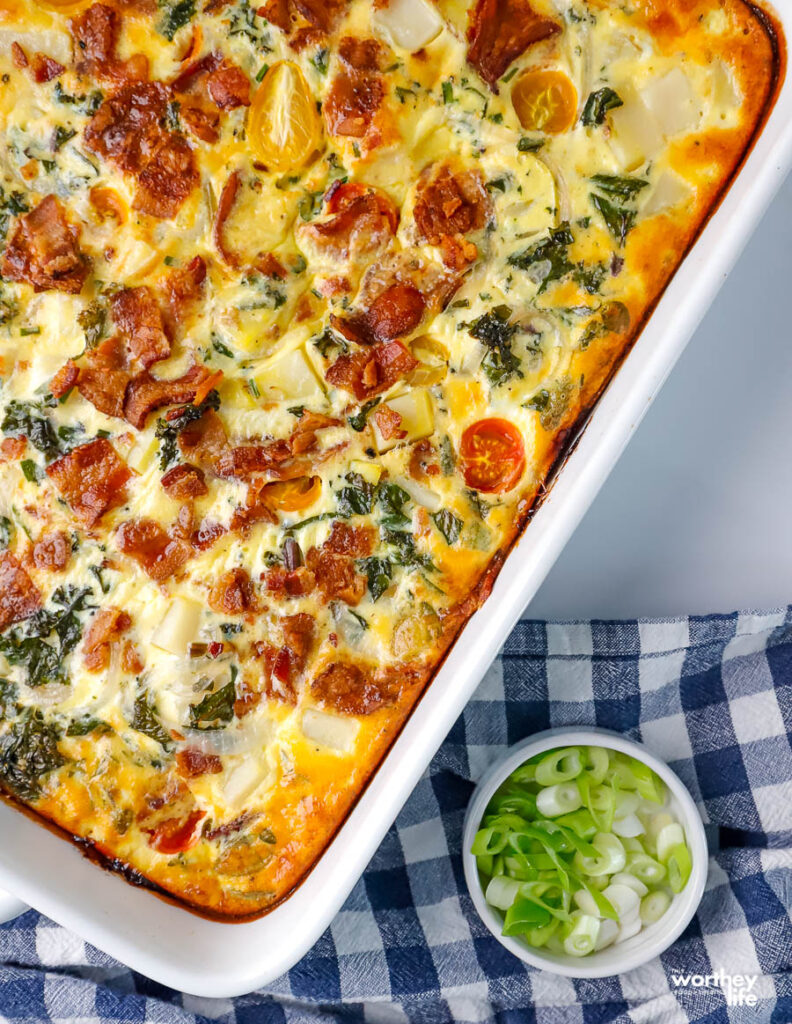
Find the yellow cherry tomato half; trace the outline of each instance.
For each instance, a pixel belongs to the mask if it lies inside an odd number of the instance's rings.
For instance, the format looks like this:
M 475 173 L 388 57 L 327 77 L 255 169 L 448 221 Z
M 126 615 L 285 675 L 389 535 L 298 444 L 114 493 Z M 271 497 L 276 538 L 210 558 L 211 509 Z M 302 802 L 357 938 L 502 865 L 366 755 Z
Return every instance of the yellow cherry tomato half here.
M 273 509 L 286 512 L 301 511 L 311 506 L 318 498 L 321 492 L 321 479 L 317 476 L 310 477 L 306 476 L 292 480 L 270 483 L 263 489 L 262 496 L 267 505 Z
M 291 61 L 281 61 L 270 67 L 255 94 L 249 114 L 248 134 L 254 155 L 272 171 L 283 172 L 300 168 L 320 145 L 322 129 L 315 99 L 299 67 Z
M 556 134 L 566 131 L 574 124 L 577 108 L 577 94 L 574 84 L 565 73 L 555 70 L 526 71 L 519 77 L 512 88 L 511 98 L 514 109 L 523 128 L 527 130 Z

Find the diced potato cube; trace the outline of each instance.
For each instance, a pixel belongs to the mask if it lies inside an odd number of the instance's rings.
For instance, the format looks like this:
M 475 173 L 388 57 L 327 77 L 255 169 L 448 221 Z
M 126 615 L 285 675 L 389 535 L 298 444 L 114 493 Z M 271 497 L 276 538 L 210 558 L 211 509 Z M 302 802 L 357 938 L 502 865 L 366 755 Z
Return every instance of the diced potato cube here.
M 372 19 L 375 26 L 386 34 L 393 45 L 414 52 L 420 50 L 434 39 L 442 30 L 443 22 L 437 11 L 425 0 L 389 0 L 386 5 L 376 10 Z
M 611 111 L 609 115 L 613 131 L 610 141 L 614 154 L 625 171 L 631 171 L 656 155 L 663 145 L 663 132 L 657 120 L 640 98 L 626 99 L 624 105 Z
M 663 133 L 667 136 L 691 130 L 695 127 L 698 119 L 694 104 L 694 97 L 690 83 L 684 72 L 680 68 L 675 68 L 662 77 L 651 81 L 641 90 L 641 96 L 646 106 L 658 122 Z
M 191 643 L 195 641 L 202 609 L 198 602 L 178 595 L 170 603 L 160 623 L 155 630 L 151 638 L 151 643 L 162 650 L 181 657 L 187 654 Z
M 341 752 L 349 752 L 353 750 L 360 727 L 360 722 L 353 718 L 344 718 L 315 709 L 309 708 L 304 711 L 302 719 L 302 733 L 308 739 L 319 744 Z
M 382 468 L 374 463 L 362 460 L 352 460 L 350 464 L 350 471 L 360 475 L 367 482 L 373 485 L 377 484 L 382 474 Z
M 296 348 L 283 355 L 279 355 L 271 362 L 262 367 L 253 378 L 263 396 L 305 401 L 320 400 L 324 399 L 324 392 L 318 378 L 302 348 Z
M 383 408 L 390 409 L 398 413 L 401 418 L 401 430 L 407 432 L 403 438 L 383 438 L 378 427 L 376 415 L 371 417 L 377 448 L 380 453 L 390 450 L 398 444 L 404 442 L 410 443 L 431 435 L 434 430 L 434 414 L 431 400 L 428 390 L 417 388 L 383 403 Z

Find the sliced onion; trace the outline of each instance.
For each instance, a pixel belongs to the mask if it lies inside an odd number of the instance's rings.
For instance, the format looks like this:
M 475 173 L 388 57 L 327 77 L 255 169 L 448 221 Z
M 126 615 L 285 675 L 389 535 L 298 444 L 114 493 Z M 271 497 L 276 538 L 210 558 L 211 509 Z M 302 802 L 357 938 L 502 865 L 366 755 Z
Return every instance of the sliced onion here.
M 536 158 L 545 164 L 553 177 L 556 189 L 558 211 L 560 222 L 568 222 L 571 218 L 571 206 L 569 188 L 565 177 L 559 165 L 554 158 L 541 151 L 535 154 Z
M 442 505 L 440 497 L 432 490 L 420 483 L 411 479 L 404 477 L 399 477 L 395 482 L 410 495 L 414 502 L 423 506 L 433 513 L 439 511 Z
M 60 704 L 68 698 L 71 694 L 71 687 L 65 684 L 55 683 L 45 685 L 35 688 L 25 687 L 25 692 L 31 697 L 31 703 L 40 708 L 51 708 Z
M 184 737 L 184 746 L 195 748 L 207 755 L 224 755 L 241 754 L 263 749 L 271 738 L 271 726 L 267 720 L 258 719 L 243 724 L 239 727 L 209 730 L 185 729 L 179 730 Z

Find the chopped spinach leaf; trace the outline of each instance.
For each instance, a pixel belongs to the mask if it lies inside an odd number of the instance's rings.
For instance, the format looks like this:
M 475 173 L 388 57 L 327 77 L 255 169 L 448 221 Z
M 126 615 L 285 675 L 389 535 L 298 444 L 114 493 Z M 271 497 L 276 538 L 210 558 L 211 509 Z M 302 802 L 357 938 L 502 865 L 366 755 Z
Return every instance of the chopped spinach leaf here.
M 96 347 L 103 336 L 107 319 L 107 309 L 103 304 L 97 301 L 93 301 L 77 315 L 77 320 L 85 335 L 87 349 L 92 349 Z
M 51 147 L 54 152 L 59 151 L 66 142 L 77 135 L 76 129 L 69 129 L 62 126 L 57 126 L 54 131 L 52 139 Z
M 346 478 L 350 485 L 341 488 L 337 497 L 337 507 L 338 515 L 344 518 L 348 518 L 354 515 L 366 515 L 371 512 L 374 495 L 374 488 L 358 474 L 350 473 Z
M 164 9 L 164 14 L 157 26 L 157 31 L 169 41 L 172 41 L 176 33 L 194 17 L 196 12 L 196 5 L 195 0 L 176 0 L 176 2 L 167 2 L 163 5 Z
M 169 734 L 162 725 L 159 719 L 156 708 L 147 691 L 143 691 L 135 699 L 132 718 L 130 724 L 133 729 L 156 741 L 166 749 L 170 747 L 172 742 Z
M 548 236 L 520 252 L 511 254 L 508 259 L 508 264 L 529 273 L 539 285 L 538 292 L 543 293 L 550 283 L 560 279 L 575 269 L 568 257 L 568 247 L 575 241 L 567 222 L 559 227 L 551 231 Z
M 645 179 L 629 176 L 622 176 L 603 174 L 597 174 L 589 178 L 599 191 L 607 195 L 620 198 L 624 201 L 629 201 L 635 198 L 649 183 Z
M 319 49 L 310 61 L 312 65 L 320 75 L 326 75 L 329 65 L 329 50 L 323 47 Z
M 62 454 L 62 448 L 55 430 L 50 420 L 44 413 L 43 403 L 27 402 L 11 400 L 7 406 L 0 430 L 8 436 L 25 436 L 31 445 L 51 460 Z
M 408 569 L 423 569 L 436 572 L 436 568 L 428 555 L 420 553 L 415 546 L 415 537 L 410 533 L 385 528 L 382 532 L 384 541 L 393 546 L 396 550 L 392 557 L 395 564 Z
M 441 532 L 449 546 L 454 544 L 459 538 L 461 530 L 463 525 L 463 521 L 448 509 L 441 509 L 436 513 L 432 514 L 431 517 L 437 529 Z
M 375 603 L 388 588 L 392 578 L 393 566 L 389 559 L 378 557 L 369 557 L 358 562 L 358 566 L 367 577 L 369 590 L 372 599 Z
M 602 125 L 607 112 L 623 105 L 623 101 L 617 93 L 610 87 L 604 87 L 589 94 L 581 116 L 581 123 L 587 126 Z
M 542 148 L 545 143 L 544 138 L 532 138 L 527 136 L 523 136 L 518 140 L 517 148 L 519 152 L 535 152 Z
M 602 263 L 589 264 L 587 265 L 581 262 L 577 266 L 572 275 L 574 281 L 590 294 L 599 294 L 603 283 L 608 273 L 608 268 Z
M 14 528 L 11 518 L 0 514 L 0 550 L 4 550 L 8 548 L 14 536 Z
M 510 324 L 511 309 L 507 306 L 498 306 L 466 326 L 470 335 L 483 343 L 488 349 L 481 366 L 492 386 L 499 386 L 514 376 L 522 376 L 519 360 L 512 350 L 512 340 L 518 329 L 517 324 Z
M 41 478 L 38 465 L 34 460 L 29 459 L 25 459 L 20 461 L 20 468 L 26 480 L 32 483 L 37 483 Z
M 67 761 L 58 749 L 60 733 L 56 726 L 46 722 L 40 710 L 29 708 L 23 710 L 10 729 L 0 737 L 0 779 L 9 790 L 23 800 L 30 801 L 37 799 L 41 793 L 42 781 L 45 776 L 63 766 Z
M 356 414 L 348 417 L 348 422 L 353 429 L 358 432 L 362 432 L 365 428 L 369 413 L 380 403 L 381 399 L 377 397 L 365 403 Z
M 440 444 L 440 463 L 443 476 L 448 477 L 453 474 L 456 460 L 452 442 L 448 435 L 444 435 Z
M 410 518 L 404 513 L 404 507 L 410 500 L 410 495 L 396 484 L 382 481 L 377 488 L 377 504 L 382 514 L 381 521 L 383 526 L 389 530 L 397 530 L 410 524 Z
M 106 734 L 113 731 L 109 724 L 103 720 L 89 714 L 85 714 L 72 720 L 67 728 L 66 733 L 66 737 L 82 737 L 93 733 L 102 734 Z
M 234 704 L 236 697 L 235 685 L 233 680 L 221 688 L 207 695 L 196 705 L 190 706 L 190 727 L 205 729 L 221 728 L 229 723 L 234 717 Z
M 603 196 L 602 196 L 590 192 L 589 197 L 592 204 L 602 217 L 610 233 L 618 242 L 620 246 L 624 245 L 628 233 L 634 225 L 636 212 L 615 203 Z

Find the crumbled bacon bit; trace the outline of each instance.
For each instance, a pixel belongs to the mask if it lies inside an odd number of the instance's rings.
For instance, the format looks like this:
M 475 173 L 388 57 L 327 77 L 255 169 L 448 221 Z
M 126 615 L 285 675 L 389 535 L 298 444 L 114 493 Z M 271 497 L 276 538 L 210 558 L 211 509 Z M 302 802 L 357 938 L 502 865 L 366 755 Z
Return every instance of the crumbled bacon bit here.
M 97 438 L 72 450 L 49 465 L 46 472 L 70 507 L 75 516 L 88 528 L 93 527 L 107 511 L 124 503 L 126 499 L 126 484 L 131 476 L 131 472 L 107 439 Z
M 177 500 L 187 500 L 203 496 L 208 493 L 204 472 L 198 467 L 188 464 L 179 464 L 165 473 L 161 479 L 161 484 L 169 496 Z
M 213 641 L 208 644 L 207 653 L 210 658 L 215 659 L 221 655 L 225 648 L 225 644 L 220 641 Z
M 279 259 L 271 253 L 262 253 L 257 258 L 255 264 L 257 270 L 266 277 L 277 278 L 284 281 L 289 274 Z
M 192 551 L 191 545 L 180 538 L 174 538 L 156 521 L 149 519 L 141 519 L 123 522 L 116 533 L 119 549 L 134 559 L 153 580 L 162 582 L 179 572 L 187 561 Z
M 420 291 L 411 284 L 396 282 L 390 285 L 373 300 L 365 311 L 346 316 L 332 315 L 332 325 L 350 340 L 369 345 L 378 342 L 390 341 L 410 333 L 420 324 L 426 309 L 426 302 Z
M 324 549 L 338 555 L 344 555 L 354 558 L 364 558 L 372 555 L 375 537 L 374 529 L 366 526 L 354 527 L 338 520 L 333 520 L 330 534 L 323 544 Z
M 203 520 L 191 538 L 191 543 L 193 547 L 200 551 L 208 550 L 217 540 L 227 532 L 225 527 L 219 523 Z
M 236 568 L 226 572 L 212 585 L 209 595 L 209 604 L 212 609 L 220 614 L 229 615 L 242 615 L 252 610 L 255 602 L 252 584 L 248 572 L 243 568 Z
M 491 214 L 491 205 L 481 173 L 477 170 L 466 170 L 455 174 L 447 163 L 426 168 L 420 176 L 414 212 L 415 221 L 421 238 L 435 245 L 452 244 L 445 239 L 455 240 L 469 233 L 483 228 Z
M 119 27 L 118 14 L 105 4 L 96 3 L 70 21 L 75 44 L 75 52 L 78 56 L 76 67 L 79 74 L 91 74 L 99 76 L 107 73 L 115 60 L 115 56 Z
M 379 42 L 372 38 L 362 38 L 351 36 L 346 36 L 340 40 L 338 51 L 339 58 L 350 68 L 357 71 L 365 71 L 374 72 L 382 70 L 381 64 L 382 48 Z
M 21 459 L 26 449 L 27 442 L 24 436 L 19 438 L 5 438 L 0 444 L 0 464 Z
M 134 174 L 140 171 L 151 157 L 162 136 L 161 122 L 165 117 L 169 90 L 160 82 L 146 82 L 126 85 L 114 93 L 102 103 L 85 130 L 85 143 L 89 149 L 114 163 L 120 170 Z
M 87 365 L 80 368 L 76 386 L 81 395 L 103 413 L 121 418 L 124 414 L 124 401 L 131 374 L 126 365 L 126 348 L 121 338 L 116 336 L 102 341 L 87 357 Z
M 36 568 L 58 572 L 65 568 L 71 558 L 72 548 L 70 537 L 63 531 L 55 530 L 43 534 L 34 545 L 32 551 L 32 559 Z
M 145 664 L 135 644 L 128 640 L 124 642 L 122 649 L 121 662 L 122 670 L 126 673 L 134 675 L 140 674 L 143 671 Z
M 325 601 L 340 600 L 352 606 L 357 605 L 364 596 L 367 588 L 367 578 L 356 572 L 353 561 L 347 556 L 335 554 L 329 550 L 310 548 L 306 555 L 306 567 L 314 574 L 317 585 Z
M 326 372 L 326 379 L 331 385 L 342 388 L 352 394 L 359 401 L 363 401 L 389 388 L 399 380 L 403 379 L 419 364 L 401 342 L 394 341 L 386 344 L 375 345 L 370 348 L 339 356 Z
M 296 673 L 302 672 L 314 644 L 316 633 L 316 626 L 312 617 L 306 613 L 297 614 L 283 617 L 280 621 L 283 634 L 285 646 L 292 654 L 291 666 Z
M 165 332 L 162 314 L 153 292 L 147 285 L 133 288 L 126 288 L 114 294 L 110 301 L 112 316 L 118 328 L 125 337 L 132 353 L 147 368 L 156 362 L 168 358 L 171 353 L 171 344 Z
M 32 211 L 19 217 L 16 221 L 4 253 L 1 273 L 6 279 L 30 284 L 36 292 L 54 289 L 73 294 L 79 294 L 90 268 L 90 261 L 79 249 L 79 228 L 68 223 L 62 203 L 53 195 L 48 195 Z
M 399 214 L 397 209 L 389 197 L 377 189 L 356 183 L 336 184 L 325 196 L 326 211 L 332 215 L 329 220 L 311 222 L 302 229 L 303 233 L 322 249 L 337 259 L 347 259 L 351 256 L 368 255 L 381 249 L 389 242 L 397 230 Z
M 34 614 L 41 607 L 41 595 L 29 575 L 16 558 L 8 550 L 0 553 L 0 632 L 15 623 L 23 620 Z
M 217 755 L 207 754 L 194 747 L 187 747 L 177 752 L 176 759 L 177 769 L 184 778 L 195 778 L 208 774 L 220 774 L 223 770 L 222 760 Z
M 85 633 L 83 641 L 83 658 L 86 668 L 93 673 L 105 670 L 109 666 L 112 645 L 131 627 L 132 620 L 126 612 L 116 608 L 102 608 L 95 614 Z
M 138 176 L 138 185 L 133 204 L 135 209 L 160 219 L 173 219 L 189 194 L 201 182 L 192 148 L 183 137 L 173 134 L 165 137 L 157 147 L 151 158 Z
M 498 81 L 513 61 L 523 54 L 528 47 L 561 31 L 561 26 L 554 21 L 543 17 L 535 11 L 528 0 L 479 0 L 469 16 L 468 37 L 469 44 L 468 59 L 494 93 L 498 93 Z
M 381 75 L 351 70 L 341 70 L 334 78 L 323 107 L 323 111 L 328 133 L 332 135 L 360 139 L 364 138 L 371 127 L 375 116 L 381 105 L 385 92 L 384 84 Z
M 206 263 L 201 255 L 197 255 L 183 267 L 171 271 L 161 282 L 165 305 L 162 312 L 166 330 L 171 338 L 176 336 L 186 317 L 203 296 L 207 272 Z
M 229 110 L 250 105 L 250 83 L 248 78 L 240 68 L 228 62 L 224 62 L 221 66 L 209 73 L 207 80 L 207 90 L 213 102 L 222 110 Z
M 220 459 L 229 449 L 229 442 L 223 422 L 216 412 L 209 410 L 200 419 L 189 424 L 179 435 L 179 447 L 185 459 L 198 464 L 204 469 L 214 471 Z
M 313 573 L 303 566 L 293 570 L 286 570 L 278 565 L 262 574 L 262 579 L 268 592 L 283 598 L 296 597 L 301 597 L 311 593 L 316 585 L 316 579 Z
M 65 72 L 65 67 L 52 58 L 40 52 L 36 52 L 33 57 L 31 63 L 31 68 L 34 81 L 41 84 L 46 83 L 58 77 Z
M 26 53 L 17 40 L 11 43 L 11 50 L 12 62 L 15 68 L 19 69 L 23 69 L 27 67 L 29 63 Z
M 79 374 L 79 370 L 76 364 L 72 360 L 68 360 L 55 374 L 50 383 L 50 392 L 54 397 L 59 399 L 66 395 L 76 384 Z
M 230 266 L 236 268 L 241 265 L 241 260 L 237 253 L 227 247 L 224 238 L 225 224 L 234 206 L 241 183 L 241 175 L 239 171 L 233 171 L 226 182 L 221 193 L 218 205 L 213 228 L 213 236 L 216 248 L 226 263 Z
M 124 418 L 136 428 L 141 429 L 150 413 L 164 406 L 192 403 L 195 399 L 199 386 L 211 375 L 203 365 L 197 364 L 180 377 L 170 380 L 161 380 L 152 376 L 148 371 L 144 371 L 130 381 L 127 387 L 124 403 Z
M 382 406 L 374 411 L 372 417 L 377 427 L 382 438 L 385 440 L 395 439 L 400 440 L 407 436 L 407 431 L 402 428 L 402 418 L 400 414 L 394 410 L 386 406 Z
M 356 715 L 367 715 L 392 702 L 399 696 L 386 683 L 377 681 L 368 667 L 363 667 L 347 662 L 332 662 L 311 683 L 312 691 L 322 703 L 343 714 Z

